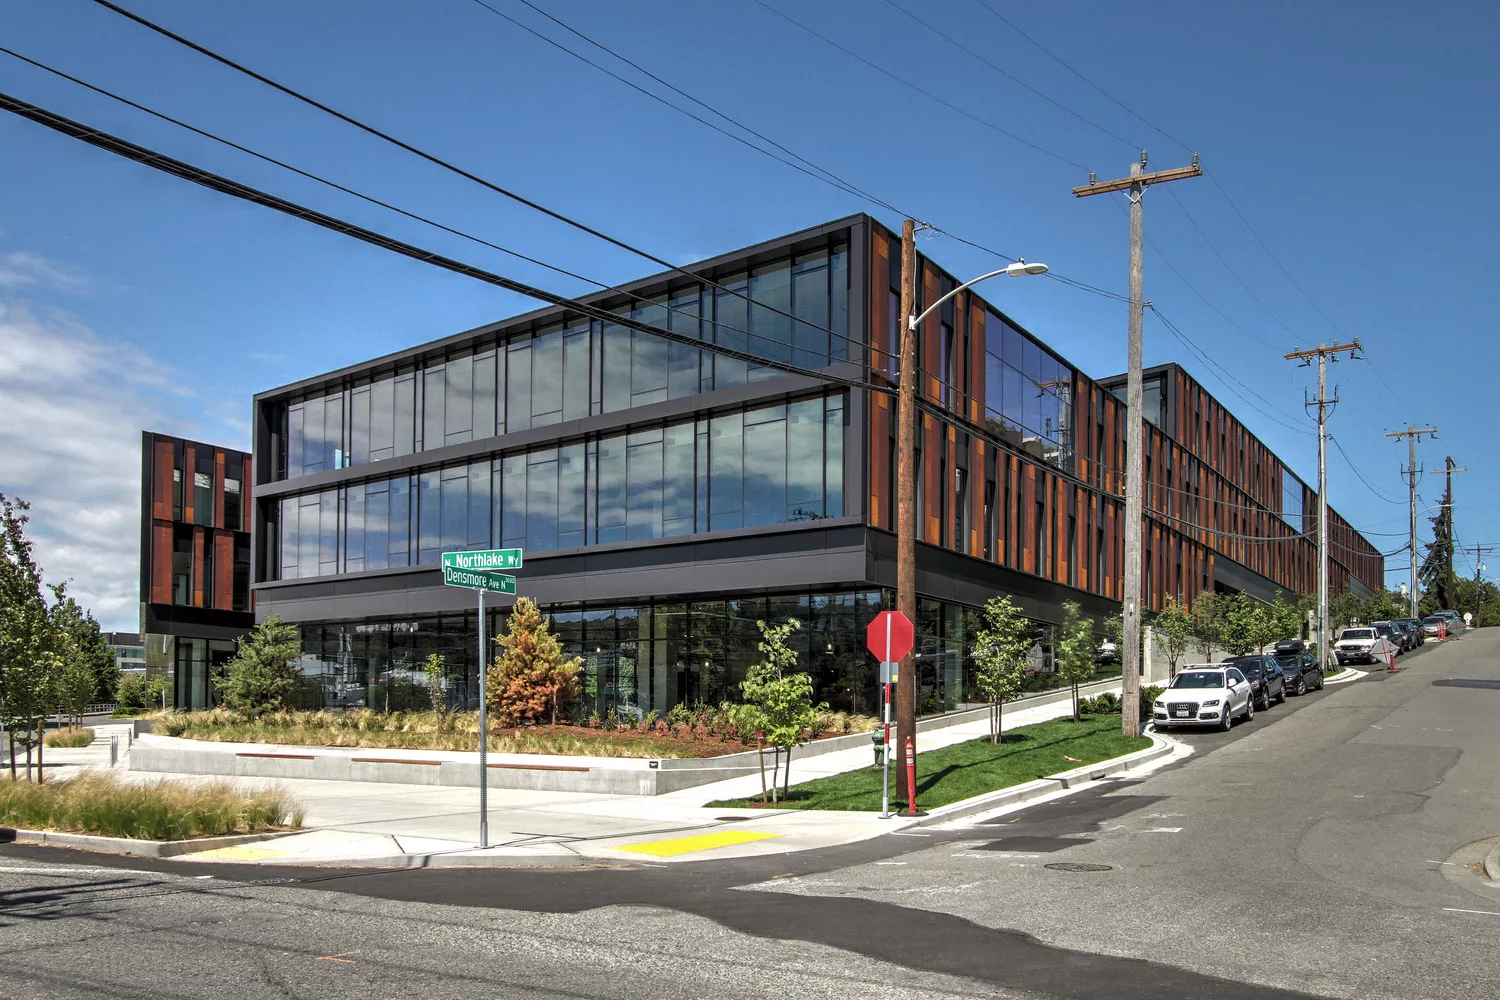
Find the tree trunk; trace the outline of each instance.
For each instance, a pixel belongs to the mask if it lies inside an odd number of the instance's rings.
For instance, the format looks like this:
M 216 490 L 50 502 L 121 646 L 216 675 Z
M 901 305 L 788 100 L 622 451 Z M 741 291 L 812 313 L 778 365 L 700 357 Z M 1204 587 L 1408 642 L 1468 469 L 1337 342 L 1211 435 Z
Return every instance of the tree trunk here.
M 757 752 L 762 789 L 762 804 L 765 805 L 768 799 L 768 794 L 764 764 L 764 742 L 758 739 L 757 742 Z
M 37 783 L 40 784 L 44 782 L 43 763 L 43 751 L 45 740 L 45 730 L 46 720 L 45 717 L 38 722 L 37 735 Z
M 792 747 L 786 747 L 786 763 L 784 769 L 783 799 L 789 801 L 790 767 L 792 756 Z
M 9 752 L 8 757 L 12 781 L 18 780 L 15 756 L 16 749 L 13 729 L 7 725 L 7 734 L 9 746 Z
M 773 805 L 778 802 L 778 797 L 780 765 L 780 748 L 778 746 L 773 748 L 773 767 L 771 785 L 771 800 Z
M 1078 683 L 1075 679 L 1072 684 L 1073 720 L 1077 722 L 1081 721 L 1079 701 L 1079 688 Z

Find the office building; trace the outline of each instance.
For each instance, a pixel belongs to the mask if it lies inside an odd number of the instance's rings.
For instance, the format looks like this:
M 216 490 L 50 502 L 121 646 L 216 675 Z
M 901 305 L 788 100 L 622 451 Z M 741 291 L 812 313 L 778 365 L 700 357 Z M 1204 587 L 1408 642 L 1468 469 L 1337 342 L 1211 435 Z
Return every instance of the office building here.
M 250 454 L 146 431 L 142 438 L 142 522 L 140 576 L 140 629 L 148 675 L 165 674 L 171 677 L 175 704 L 185 708 L 207 708 L 217 701 L 212 679 L 236 650 L 235 640 L 254 626 L 250 582 L 249 480 Z
M 734 697 L 755 650 L 757 619 L 801 619 L 797 640 L 821 700 L 854 712 L 874 709 L 876 666 L 863 648 L 865 623 L 893 601 L 895 473 L 893 359 L 898 327 L 899 240 L 883 224 L 861 214 L 691 266 L 694 277 L 663 273 L 587 299 L 625 318 L 800 369 L 793 373 L 551 307 L 256 395 L 254 408 L 256 614 L 277 614 L 302 626 L 305 671 L 320 682 L 327 705 L 383 704 L 431 651 L 448 658 L 455 699 L 472 704 L 477 625 L 473 592 L 443 586 L 438 561 L 443 550 L 522 546 L 521 590 L 548 609 L 567 647 L 584 658 L 589 705 L 641 712 Z M 1095 382 L 981 296 L 966 292 L 933 313 L 919 333 L 918 560 L 920 711 L 950 710 L 972 699 L 966 616 L 994 594 L 1011 594 L 1037 625 L 1038 662 L 1046 668 L 1063 601 L 1076 600 L 1096 619 L 1115 614 L 1120 596 L 1124 424 L 1114 378 Z M 1179 366 L 1151 370 L 1146 436 L 1148 515 L 1145 583 L 1149 605 L 1210 591 L 1242 591 L 1264 599 L 1314 587 L 1313 493 Z M 1380 587 L 1384 568 L 1378 551 L 1333 513 L 1334 589 Z M 933 302 L 958 281 L 926 258 L 918 271 L 918 302 Z

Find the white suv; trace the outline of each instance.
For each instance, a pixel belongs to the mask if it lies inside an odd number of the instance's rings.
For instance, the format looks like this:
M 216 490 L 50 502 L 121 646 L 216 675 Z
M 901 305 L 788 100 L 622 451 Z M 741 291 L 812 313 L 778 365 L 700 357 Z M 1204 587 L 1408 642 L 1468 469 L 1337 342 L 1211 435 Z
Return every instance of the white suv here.
M 1153 722 L 1158 729 L 1189 725 L 1216 725 L 1225 732 L 1232 727 L 1234 719 L 1242 716 L 1248 720 L 1254 717 L 1254 708 L 1251 686 L 1240 670 L 1232 666 L 1202 665 L 1187 667 L 1176 675 L 1153 704 Z

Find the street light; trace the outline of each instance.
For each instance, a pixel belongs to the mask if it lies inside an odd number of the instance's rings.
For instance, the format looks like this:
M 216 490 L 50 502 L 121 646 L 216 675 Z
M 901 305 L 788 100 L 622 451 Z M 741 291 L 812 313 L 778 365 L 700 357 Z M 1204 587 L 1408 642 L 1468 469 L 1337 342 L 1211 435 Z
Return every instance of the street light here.
M 897 609 L 913 622 L 917 621 L 915 560 L 916 516 L 914 465 L 916 408 L 915 399 L 916 374 L 915 333 L 922 321 L 951 298 L 978 283 L 999 276 L 1022 277 L 1047 273 L 1047 265 L 1020 260 L 959 285 L 916 313 L 916 221 L 907 218 L 902 227 L 900 314 L 908 317 L 900 332 L 899 355 L 895 362 L 898 381 L 897 446 Z M 916 661 L 909 652 L 899 669 L 896 686 L 897 747 L 915 746 Z

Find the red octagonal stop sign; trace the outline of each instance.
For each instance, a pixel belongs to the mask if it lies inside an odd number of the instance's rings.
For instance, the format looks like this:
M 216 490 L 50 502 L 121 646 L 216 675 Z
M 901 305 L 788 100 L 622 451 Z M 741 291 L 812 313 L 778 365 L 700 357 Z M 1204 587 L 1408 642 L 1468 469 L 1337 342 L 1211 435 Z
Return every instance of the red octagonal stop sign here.
M 886 611 L 877 615 L 867 629 L 867 648 L 880 662 L 895 662 L 900 660 L 912 649 L 914 637 L 913 624 L 901 611 Z

